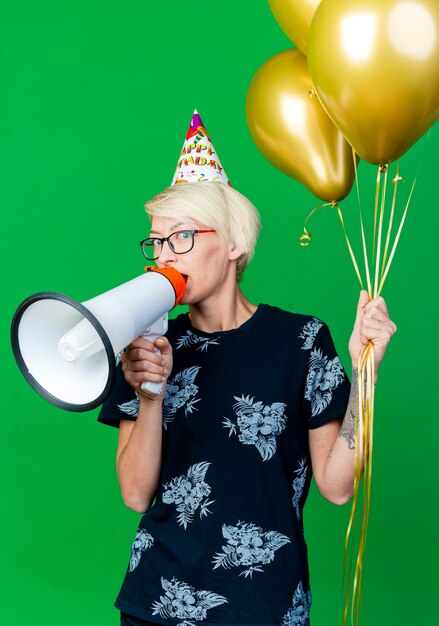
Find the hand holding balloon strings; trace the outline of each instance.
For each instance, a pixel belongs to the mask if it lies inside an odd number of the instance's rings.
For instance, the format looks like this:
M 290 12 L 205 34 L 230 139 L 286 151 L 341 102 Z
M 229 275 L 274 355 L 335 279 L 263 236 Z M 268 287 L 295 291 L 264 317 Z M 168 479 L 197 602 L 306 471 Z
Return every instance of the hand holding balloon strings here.
M 270 8 L 281 27 L 308 59 L 297 50 L 288 50 L 273 57 L 260 68 L 250 86 L 247 99 L 247 116 L 249 128 L 257 147 L 275 167 L 303 184 L 325 203 L 313 209 L 306 219 L 300 245 L 307 246 L 312 238 L 305 224 L 313 213 L 324 205 L 337 209 L 353 264 L 362 289 L 349 346 L 354 366 L 358 366 L 358 447 L 364 452 L 364 501 L 352 589 L 349 580 L 343 621 L 345 625 L 350 600 L 352 621 L 358 624 L 361 600 L 362 566 L 369 512 L 372 458 L 374 398 L 373 380 L 396 327 L 389 317 L 385 301 L 380 295 L 392 262 L 414 189 L 413 183 L 393 243 L 390 247 L 398 184 L 402 179 L 397 165 L 389 221 L 382 254 L 383 226 L 389 163 L 398 160 L 439 117 L 439 5 L 437 0 L 386 0 L 368 0 L 366 12 L 363 0 L 269 0 Z M 360 199 L 357 171 L 357 158 L 378 165 L 373 220 L 372 262 L 369 263 Z M 351 165 L 355 174 L 367 286 L 366 291 L 344 223 L 339 201 L 349 193 L 353 180 L 349 169 Z M 348 540 L 355 516 L 362 464 L 356 447 L 354 494 L 345 545 L 345 568 Z M 349 165 L 345 157 L 350 149 L 353 157 Z M 341 174 L 336 182 L 334 172 Z

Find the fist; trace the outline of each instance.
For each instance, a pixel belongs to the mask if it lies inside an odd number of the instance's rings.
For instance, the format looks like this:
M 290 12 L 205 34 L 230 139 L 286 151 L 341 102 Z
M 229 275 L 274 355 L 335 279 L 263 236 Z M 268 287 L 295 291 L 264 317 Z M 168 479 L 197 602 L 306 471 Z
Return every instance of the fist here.
M 164 387 L 172 370 L 173 361 L 171 345 L 166 337 L 160 337 L 154 343 L 142 337 L 137 337 L 127 348 L 121 358 L 125 380 L 137 391 L 144 382 L 162 383 Z M 156 354 L 156 349 L 160 350 L 161 354 Z
M 376 372 L 382 360 L 388 345 L 391 338 L 397 330 L 396 324 L 390 320 L 386 304 L 384 298 L 379 296 L 370 301 L 367 290 L 361 290 L 357 310 L 354 326 L 349 343 L 349 349 L 352 360 L 353 367 L 357 367 L 360 350 L 367 345 L 370 340 L 373 344 L 375 369 Z

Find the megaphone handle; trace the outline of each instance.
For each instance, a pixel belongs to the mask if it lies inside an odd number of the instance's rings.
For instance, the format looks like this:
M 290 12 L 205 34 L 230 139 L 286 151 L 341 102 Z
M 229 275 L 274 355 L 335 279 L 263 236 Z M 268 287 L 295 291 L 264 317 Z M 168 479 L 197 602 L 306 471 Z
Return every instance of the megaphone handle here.
M 167 313 L 166 313 L 153 323 L 151 327 L 146 330 L 143 336 L 145 338 L 152 342 L 162 336 L 167 332 L 168 326 L 168 317 Z M 154 394 L 160 394 L 162 391 L 163 383 L 145 382 L 141 386 L 142 391 L 148 391 Z M 160 350 L 156 349 L 156 354 L 160 355 L 161 354 Z

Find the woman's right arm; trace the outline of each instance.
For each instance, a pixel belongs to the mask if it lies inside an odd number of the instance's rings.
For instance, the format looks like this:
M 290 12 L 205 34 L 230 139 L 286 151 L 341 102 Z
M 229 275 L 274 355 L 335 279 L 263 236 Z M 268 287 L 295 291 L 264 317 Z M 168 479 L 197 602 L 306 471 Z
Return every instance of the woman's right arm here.
M 120 420 L 118 446 L 116 460 L 117 474 L 124 503 L 130 508 L 142 514 L 149 508 L 158 486 L 161 466 L 162 434 L 162 402 L 167 379 L 172 369 L 172 349 L 167 338 L 161 337 L 154 344 L 143 338 L 136 339 L 127 349 L 122 358 L 122 366 L 126 381 L 139 393 L 139 411 L 136 421 Z M 141 384 L 146 381 L 163 383 L 163 391 L 161 395 L 144 394 L 140 389 Z M 161 350 L 161 355 L 154 354 L 157 347 Z

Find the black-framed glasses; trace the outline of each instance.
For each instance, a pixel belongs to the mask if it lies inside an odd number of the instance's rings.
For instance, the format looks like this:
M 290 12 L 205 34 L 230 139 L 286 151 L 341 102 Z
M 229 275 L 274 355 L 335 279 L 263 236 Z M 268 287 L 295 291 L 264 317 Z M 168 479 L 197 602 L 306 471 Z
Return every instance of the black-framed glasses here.
M 149 237 L 140 242 L 143 254 L 147 260 L 155 260 L 160 256 L 164 242 L 166 241 L 172 251 L 176 254 L 183 254 L 189 252 L 194 247 L 194 235 L 199 234 L 215 232 L 217 231 L 213 229 L 191 229 L 189 230 L 182 230 L 172 233 L 167 237 L 160 238 L 158 237 Z

